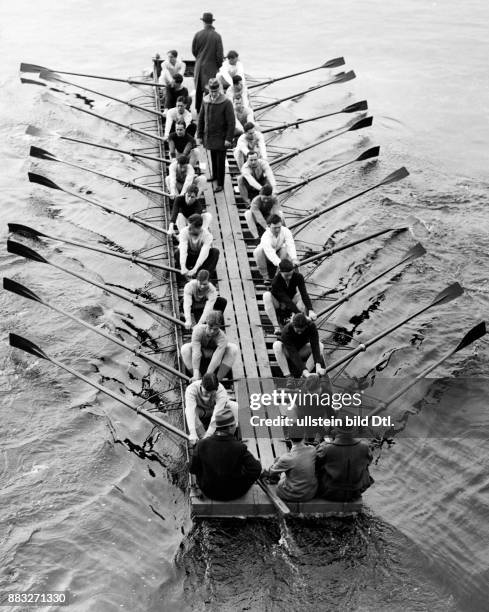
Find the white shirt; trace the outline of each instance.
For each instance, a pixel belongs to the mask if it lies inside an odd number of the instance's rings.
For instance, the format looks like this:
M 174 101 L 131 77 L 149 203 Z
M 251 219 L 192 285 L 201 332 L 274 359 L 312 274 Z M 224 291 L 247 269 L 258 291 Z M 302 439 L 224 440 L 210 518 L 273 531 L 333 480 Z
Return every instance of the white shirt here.
M 277 253 L 284 245 L 286 248 L 288 258 L 293 262 L 297 262 L 297 256 L 296 249 L 292 233 L 288 228 L 282 226 L 280 231 L 277 237 L 274 237 L 269 227 L 262 236 L 260 244 L 266 257 L 273 265 L 278 266 L 281 260 Z

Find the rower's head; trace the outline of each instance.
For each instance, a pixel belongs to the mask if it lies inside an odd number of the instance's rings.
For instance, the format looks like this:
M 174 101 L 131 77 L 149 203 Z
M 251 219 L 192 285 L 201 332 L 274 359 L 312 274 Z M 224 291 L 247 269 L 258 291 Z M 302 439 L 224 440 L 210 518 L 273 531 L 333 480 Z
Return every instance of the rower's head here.
M 173 80 L 177 89 L 180 89 L 182 85 L 183 81 L 183 76 L 179 73 L 178 73 L 174 75 Z
M 242 93 L 244 89 L 242 78 L 240 75 L 236 75 L 232 77 L 233 85 L 233 91 L 236 93 Z
M 182 167 L 186 166 L 189 162 L 189 160 L 188 156 L 184 155 L 179 155 L 177 158 L 177 164 Z
M 212 101 L 216 101 L 220 94 L 220 88 L 219 81 L 215 78 L 211 78 L 208 82 L 209 96 Z
M 188 217 L 188 225 L 189 223 L 188 229 L 189 233 L 193 236 L 199 236 L 202 230 L 203 224 L 203 220 L 201 214 L 196 213 Z
M 167 54 L 168 61 L 173 65 L 175 65 L 177 60 L 178 54 L 177 50 L 173 50 L 175 49 L 168 51 Z
M 206 324 L 206 332 L 208 336 L 216 336 L 224 325 L 224 321 L 223 314 L 219 311 L 212 311 L 207 315 Z
M 242 96 L 239 94 L 234 96 L 233 101 L 234 107 L 236 111 L 241 112 L 243 111 L 244 106 Z
M 294 330 L 298 335 L 303 334 L 307 327 L 308 322 L 305 316 L 302 312 L 294 314 L 291 321 Z
M 226 408 L 221 412 L 216 415 L 215 421 L 216 427 L 216 433 L 227 433 L 234 434 L 237 426 L 232 410 L 230 408 Z
M 181 114 L 183 115 L 185 113 L 187 100 L 185 96 L 179 96 L 176 101 L 177 114 Z
M 281 228 L 282 230 L 283 221 L 281 216 L 277 214 L 273 214 L 268 218 L 267 223 L 270 230 L 273 236 L 276 237 L 280 234 Z
M 287 282 L 290 281 L 294 273 L 294 266 L 292 263 L 289 259 L 283 259 L 279 264 L 278 269 L 279 267 L 279 272 L 283 279 L 287 281 Z
M 268 183 L 264 183 L 266 184 L 261 188 L 260 193 L 261 199 L 264 204 L 269 204 L 274 199 L 272 186 Z
M 237 63 L 239 55 L 238 54 L 235 50 L 230 50 L 226 56 L 230 64 L 234 66 Z
M 250 167 L 254 168 L 258 166 L 258 153 L 255 151 L 249 151 L 247 155 L 247 161 Z
M 247 122 L 243 127 L 245 135 L 248 140 L 252 140 L 254 139 L 256 134 L 255 129 L 255 124 L 251 122 Z
M 193 183 L 187 188 L 187 190 L 185 196 L 186 202 L 189 203 L 193 203 L 197 199 L 198 193 L 199 190 L 197 185 Z M 196 215 L 191 215 L 194 216 Z
M 204 399 L 208 399 L 214 394 L 215 394 L 218 388 L 218 382 L 217 377 L 215 373 L 206 373 L 202 378 L 200 386 L 200 390 L 202 395 Z
M 208 271 L 204 269 L 203 269 L 198 272 L 196 278 L 198 285 L 199 290 L 203 291 L 207 289 L 209 285 L 209 280 L 210 276 Z
M 184 121 L 177 121 L 175 125 L 175 131 L 177 136 L 182 138 L 185 134 L 186 130 L 186 126 Z

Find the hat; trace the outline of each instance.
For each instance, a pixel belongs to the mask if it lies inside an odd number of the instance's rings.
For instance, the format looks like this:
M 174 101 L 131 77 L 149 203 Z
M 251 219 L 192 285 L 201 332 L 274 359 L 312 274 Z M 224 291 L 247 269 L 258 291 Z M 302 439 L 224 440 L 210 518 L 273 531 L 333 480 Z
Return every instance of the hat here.
M 214 14 L 205 12 L 202 16 L 201 19 L 204 23 L 212 23 L 214 20 L 213 15 Z
M 294 270 L 294 266 L 290 260 L 288 259 L 283 259 L 285 260 L 281 260 L 278 267 L 281 272 L 290 272 Z
M 224 321 L 223 314 L 219 311 L 212 311 L 207 315 L 206 322 L 209 325 L 215 325 L 221 327 L 224 325 Z
M 254 123 L 249 121 L 250 122 L 246 122 L 243 127 L 244 131 L 246 132 L 254 128 L 255 126 L 255 124 Z
M 214 91 L 219 90 L 219 81 L 215 78 L 210 78 L 208 82 L 208 87 L 209 91 Z
M 240 55 L 234 50 L 230 50 L 227 54 L 227 56 L 226 56 L 228 59 L 233 57 L 237 57 Z
M 216 429 L 222 429 L 230 427 L 235 426 L 236 422 L 232 411 L 230 408 L 226 408 L 223 412 L 216 414 L 215 422 L 216 424 Z

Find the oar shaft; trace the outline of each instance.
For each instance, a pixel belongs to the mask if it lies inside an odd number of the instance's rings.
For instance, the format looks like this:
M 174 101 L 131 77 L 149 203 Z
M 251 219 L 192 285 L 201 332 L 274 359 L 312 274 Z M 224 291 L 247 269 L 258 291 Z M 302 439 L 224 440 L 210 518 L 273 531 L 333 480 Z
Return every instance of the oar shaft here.
M 65 136 L 58 137 L 63 140 L 86 145 L 107 150 L 109 150 L 128 155 L 132 157 L 147 159 L 153 161 L 160 163 L 169 163 L 170 160 L 162 158 L 136 152 L 131 150 L 121 149 L 119 148 L 83 140 Z
M 151 422 L 164 428 L 172 432 L 182 438 L 188 441 L 190 440 L 190 436 L 183 431 L 179 429 L 152 413 L 142 408 L 135 406 L 129 402 L 122 396 L 112 391 L 106 387 L 92 380 L 84 375 L 52 357 L 45 356 L 47 359 L 57 366 L 90 385 L 134 411 L 140 414 Z
M 348 132 L 349 128 L 336 133 L 333 135 L 323 138 L 312 143 L 299 149 L 294 150 L 275 159 L 270 162 L 270 167 L 284 162 L 303 152 L 320 145 L 337 137 Z
M 332 116 L 342 113 L 344 111 L 335 111 L 337 112 L 328 113 L 304 119 L 299 119 L 296 121 L 285 123 L 275 127 L 266 128 L 261 130 L 261 133 L 264 134 L 274 131 L 284 130 L 290 127 L 293 127 L 301 125 L 305 123 Z
M 281 190 L 277 191 L 277 195 L 281 195 L 305 185 L 311 182 L 329 174 L 353 163 L 357 161 L 357 159 L 351 160 L 333 168 L 313 175 L 308 178 L 298 182 Z
M 143 136 L 160 142 L 164 142 L 164 138 L 146 131 L 135 128 L 129 125 L 121 123 L 117 121 L 104 116 L 84 108 L 72 105 L 67 105 L 73 109 L 85 113 L 98 118 L 107 122 L 118 126 L 128 130 L 132 132 Z
M 271 79 L 247 86 L 249 90 L 250 89 L 267 85 L 298 76 L 312 72 L 323 68 L 323 66 L 317 66 L 317 67 L 301 71 L 288 75 Z
M 163 84 L 157 83 L 153 81 L 143 81 L 132 79 L 128 79 L 102 76 L 90 74 L 78 73 L 63 71 L 56 70 L 55 72 L 59 74 L 64 74 L 72 76 L 77 76 L 111 81 L 120 82 L 126 83 L 131 85 L 135 84 L 140 85 L 150 86 L 162 88 L 166 86 Z

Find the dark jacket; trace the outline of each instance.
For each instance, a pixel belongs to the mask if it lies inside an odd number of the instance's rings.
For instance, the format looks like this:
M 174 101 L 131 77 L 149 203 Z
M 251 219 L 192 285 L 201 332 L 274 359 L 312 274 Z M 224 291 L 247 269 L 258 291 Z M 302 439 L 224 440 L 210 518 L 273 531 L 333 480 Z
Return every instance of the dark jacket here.
M 204 97 L 203 104 L 199 114 L 196 137 L 203 139 L 203 143 L 206 149 L 225 151 L 225 140 L 232 141 L 235 127 L 235 117 L 233 105 L 230 99 L 221 93 L 216 101 L 211 101 L 208 95 Z
M 317 462 L 319 486 L 319 493 L 321 497 L 334 499 L 338 501 L 350 501 L 359 497 L 374 481 L 370 475 L 368 467 L 372 460 L 372 454 L 367 443 L 349 436 L 339 434 L 332 443 L 322 443 L 317 449 Z
M 199 441 L 194 448 L 190 467 L 190 471 L 196 475 L 198 484 L 203 493 L 209 498 L 222 501 L 236 499 L 243 496 L 260 475 L 262 470 L 260 462 L 254 458 L 243 443 L 236 440 L 232 434 L 220 435 L 214 434 Z
M 180 212 L 186 219 L 193 214 L 202 214 L 203 209 L 202 202 L 200 198 L 195 200 L 192 204 L 187 204 L 185 195 L 181 195 L 176 197 L 175 197 L 172 209 L 171 215 L 170 222 L 175 223 L 178 215 Z
M 297 334 L 294 329 L 292 323 L 289 323 L 284 327 L 280 338 L 287 352 L 288 359 L 291 365 L 291 371 L 294 376 L 300 376 L 306 365 L 299 354 L 299 350 L 308 343 L 310 343 L 314 362 L 324 364 L 321 354 L 318 331 L 315 324 L 310 320 L 302 334 Z
M 222 40 L 220 34 L 217 33 L 212 25 L 205 25 L 204 29 L 201 30 L 195 34 L 192 44 L 192 52 L 196 60 L 194 71 L 194 77 L 196 86 L 200 84 L 203 89 L 207 84 L 209 79 L 215 77 L 223 62 L 224 57 Z
M 303 275 L 296 271 L 295 270 L 287 286 L 287 283 L 280 273 L 277 273 L 273 279 L 271 285 L 271 290 L 272 296 L 276 298 L 283 307 L 287 308 L 290 312 L 295 313 L 299 312 L 298 308 L 292 300 L 298 290 L 303 302 L 308 311 L 312 309 L 312 304 L 306 288 Z

